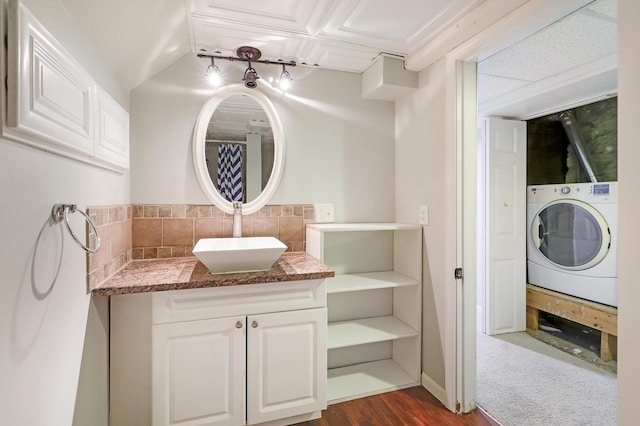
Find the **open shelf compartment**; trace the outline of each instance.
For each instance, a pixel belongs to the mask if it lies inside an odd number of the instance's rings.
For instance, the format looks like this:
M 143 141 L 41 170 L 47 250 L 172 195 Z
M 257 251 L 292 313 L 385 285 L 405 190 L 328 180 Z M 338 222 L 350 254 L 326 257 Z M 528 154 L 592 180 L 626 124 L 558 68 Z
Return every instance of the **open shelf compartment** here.
M 412 377 L 392 359 L 387 359 L 338 368 L 328 370 L 328 378 L 327 399 L 329 404 L 333 404 L 377 394 L 419 385 L 419 381 Z
M 327 348 L 331 349 L 397 339 L 402 338 L 417 336 L 417 331 L 398 319 L 392 316 L 369 318 L 329 323 L 328 328 L 328 337 Z

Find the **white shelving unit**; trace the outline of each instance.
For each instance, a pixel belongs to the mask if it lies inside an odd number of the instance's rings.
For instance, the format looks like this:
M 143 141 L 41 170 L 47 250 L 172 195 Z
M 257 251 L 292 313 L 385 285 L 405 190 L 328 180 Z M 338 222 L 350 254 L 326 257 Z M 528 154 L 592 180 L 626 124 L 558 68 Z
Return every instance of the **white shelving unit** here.
M 422 226 L 388 223 L 352 223 L 348 224 L 315 224 L 307 226 L 307 252 L 335 270 L 336 276 L 327 280 L 328 314 L 328 404 L 335 403 L 418 385 L 420 381 L 421 367 Z

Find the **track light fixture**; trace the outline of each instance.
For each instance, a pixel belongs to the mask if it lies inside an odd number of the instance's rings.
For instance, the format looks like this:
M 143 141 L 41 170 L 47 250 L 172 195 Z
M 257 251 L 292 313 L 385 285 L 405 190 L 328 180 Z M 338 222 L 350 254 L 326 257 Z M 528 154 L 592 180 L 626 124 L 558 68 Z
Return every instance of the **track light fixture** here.
M 286 91 L 290 86 L 291 81 L 292 79 L 289 73 L 286 69 L 284 64 L 282 64 L 282 72 L 280 77 L 279 84 L 281 90 Z
M 257 87 L 257 80 L 260 79 L 255 69 L 252 67 L 251 62 L 257 62 L 269 65 L 271 64 L 278 65 L 282 65 L 282 72 L 280 76 L 279 85 L 281 90 L 286 90 L 290 85 L 292 78 L 288 71 L 286 70 L 285 65 L 292 66 L 297 66 L 295 61 L 285 62 L 281 60 L 276 61 L 260 60 L 261 54 L 259 49 L 249 46 L 243 46 L 238 48 L 236 52 L 237 57 L 228 57 L 217 55 L 211 55 L 203 53 L 196 55 L 201 58 L 211 58 L 211 63 L 207 68 L 207 76 L 212 85 L 218 86 L 221 81 L 221 74 L 220 69 L 214 64 L 214 58 L 218 59 L 222 59 L 230 61 L 244 61 L 248 63 L 248 67 L 245 69 L 242 80 L 247 88 L 253 88 Z
M 245 70 L 243 78 L 244 84 L 247 88 L 255 88 L 257 85 L 257 81 L 260 77 L 258 76 L 256 71 L 251 67 L 251 63 L 249 61 L 249 65 L 247 69 Z
M 222 80 L 221 77 L 221 72 L 219 68 L 215 65 L 214 61 L 214 57 L 211 57 L 211 63 L 207 68 L 207 73 L 208 79 L 211 85 L 215 86 L 219 86 Z

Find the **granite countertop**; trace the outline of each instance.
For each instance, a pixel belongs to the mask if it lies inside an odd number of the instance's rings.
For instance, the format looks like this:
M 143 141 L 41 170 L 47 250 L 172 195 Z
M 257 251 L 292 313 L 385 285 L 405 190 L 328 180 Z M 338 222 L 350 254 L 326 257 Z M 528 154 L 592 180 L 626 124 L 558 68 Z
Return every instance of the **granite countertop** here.
M 335 275 L 334 271 L 313 257 L 304 252 L 287 252 L 280 257 L 270 270 L 254 272 L 221 274 L 211 274 L 205 266 L 194 257 L 189 257 L 132 261 L 124 268 L 92 291 L 92 295 L 109 296 L 114 295 L 173 290 L 265 283 L 281 282 L 327 278 Z

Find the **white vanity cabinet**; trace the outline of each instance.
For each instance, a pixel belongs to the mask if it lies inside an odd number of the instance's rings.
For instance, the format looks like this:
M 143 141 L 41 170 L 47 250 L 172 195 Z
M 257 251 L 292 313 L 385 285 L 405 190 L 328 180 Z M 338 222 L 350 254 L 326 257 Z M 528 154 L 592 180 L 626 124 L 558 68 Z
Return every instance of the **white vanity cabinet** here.
M 328 403 L 335 403 L 398 389 L 419 385 L 421 372 L 422 256 L 422 227 L 418 225 L 387 223 L 348 223 L 344 224 L 313 224 L 307 226 L 307 253 L 315 257 L 335 271 L 335 277 L 327 279 L 328 307 Z
M 326 406 L 326 281 L 322 279 L 301 281 L 172 291 L 112 297 L 111 404 L 112 424 L 193 425 L 286 425 L 317 418 Z
M 245 328 L 247 320 L 243 317 L 228 318 L 187 322 L 154 326 L 152 332 L 153 348 L 152 352 L 153 388 L 153 424 L 162 425 L 191 424 L 244 424 L 244 413 L 246 341 Z

